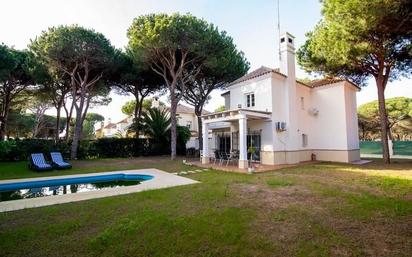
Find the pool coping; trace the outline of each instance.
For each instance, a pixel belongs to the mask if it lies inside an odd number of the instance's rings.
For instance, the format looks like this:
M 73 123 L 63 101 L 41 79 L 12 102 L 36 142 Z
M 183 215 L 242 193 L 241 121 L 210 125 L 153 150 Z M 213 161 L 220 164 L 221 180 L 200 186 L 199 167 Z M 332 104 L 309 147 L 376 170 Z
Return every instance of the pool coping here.
M 34 181 L 53 179 L 59 179 L 91 176 L 116 174 L 120 173 L 125 174 L 137 174 L 154 176 L 152 179 L 144 181 L 139 185 L 116 188 L 107 188 L 95 191 L 84 192 L 73 194 L 50 196 L 37 198 L 23 199 L 0 202 L 0 212 L 5 212 L 51 205 L 67 203 L 113 196 L 158 189 L 200 183 L 194 180 L 157 169 L 151 168 L 149 169 L 123 170 L 108 172 L 102 172 L 82 174 L 77 174 L 57 176 L 41 177 L 21 179 L 1 180 L 0 184 Z

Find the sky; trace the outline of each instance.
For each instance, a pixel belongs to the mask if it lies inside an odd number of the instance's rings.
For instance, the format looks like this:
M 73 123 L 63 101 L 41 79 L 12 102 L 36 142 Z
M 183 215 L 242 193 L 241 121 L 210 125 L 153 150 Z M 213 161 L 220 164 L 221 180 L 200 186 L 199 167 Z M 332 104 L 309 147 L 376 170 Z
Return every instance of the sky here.
M 67 24 L 76 24 L 93 29 L 104 34 L 116 48 L 124 49 L 128 41 L 126 33 L 134 18 L 140 15 L 152 13 L 191 13 L 216 25 L 221 30 L 225 30 L 233 39 L 239 50 L 243 51 L 251 66 L 251 71 L 263 65 L 274 68 L 278 66 L 278 59 L 277 0 L 141 0 L 0 0 L 0 14 L 0 42 L 18 49 L 26 48 L 30 41 L 49 27 Z M 321 17 L 320 13 L 321 7 L 319 0 L 302 0 L 296 1 L 280 0 L 280 20 L 281 32 L 289 32 L 295 36 L 295 48 L 301 46 L 305 40 L 305 33 L 312 30 Z M 121 112 L 121 106 L 133 97 L 115 95 L 111 93 L 112 101 L 108 106 L 96 107 L 89 111 L 98 113 L 113 121 L 121 120 L 124 116 Z M 412 97 L 412 79 L 405 79 L 389 83 L 386 90 L 386 97 L 404 96 Z M 368 86 L 364 87 L 358 95 L 357 101 L 359 105 L 377 99 L 377 93 L 375 83 L 371 80 Z M 220 96 L 221 91 L 212 92 L 212 99 L 206 106 L 207 110 L 212 111 L 224 102 Z M 308 76 L 305 72 L 298 68 L 296 77 L 303 78 Z M 165 96 L 160 98 L 167 101 Z

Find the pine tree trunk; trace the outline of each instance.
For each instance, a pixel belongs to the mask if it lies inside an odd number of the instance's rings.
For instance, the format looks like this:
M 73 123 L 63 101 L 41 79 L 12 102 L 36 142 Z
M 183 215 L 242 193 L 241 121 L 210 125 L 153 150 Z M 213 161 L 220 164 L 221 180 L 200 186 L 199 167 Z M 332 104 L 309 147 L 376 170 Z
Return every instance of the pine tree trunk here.
M 56 107 L 57 112 L 56 119 L 56 126 L 55 139 L 55 143 L 57 144 L 59 140 L 60 128 L 61 111 L 62 105 L 63 104 L 62 101 L 59 101 L 58 105 Z
M 7 128 L 8 117 L 10 109 L 10 96 L 6 93 L 3 100 L 4 102 L 3 110 L 1 110 L 2 114 L 1 112 L 0 136 L 0 141 L 2 141 L 4 140 L 6 136 Z
M 377 79 L 376 77 L 376 82 L 378 90 L 378 99 L 379 113 L 380 119 L 381 139 L 383 155 L 383 159 L 384 163 L 389 164 L 390 162 L 390 158 L 388 140 L 388 124 L 386 108 L 385 103 L 384 89 L 385 89 L 384 79 L 382 77 L 378 77 Z
M 85 93 L 83 87 L 81 90 L 80 102 L 78 106 L 75 102 L 74 104 L 76 111 L 76 115 L 75 126 L 74 130 L 73 139 L 71 147 L 71 159 L 76 159 L 77 157 L 77 153 L 80 139 L 82 130 L 83 110 L 85 97 Z
M 176 130 L 177 124 L 177 119 L 176 115 L 177 103 L 176 98 L 175 96 L 171 96 L 171 109 L 170 113 L 171 117 L 171 160 L 175 160 L 176 158 L 176 154 L 177 136 L 177 128 Z M 174 95 L 174 91 L 173 89 L 173 93 Z
M 73 139 L 71 147 L 71 159 L 73 160 L 77 158 L 77 151 L 78 149 L 81 132 L 81 126 L 82 116 L 81 109 L 83 108 L 76 108 L 76 119 L 74 132 Z
M 202 120 L 201 116 L 202 110 L 197 110 L 199 109 L 195 108 L 195 113 L 197 117 L 198 125 L 198 138 L 199 146 L 199 150 L 202 150 L 203 148 L 203 143 L 202 126 Z
M 73 112 L 74 106 L 74 102 L 72 102 L 70 109 L 71 110 L 67 112 L 67 108 L 65 106 L 66 114 L 66 128 L 65 141 L 68 142 L 70 138 L 70 128 L 71 120 Z

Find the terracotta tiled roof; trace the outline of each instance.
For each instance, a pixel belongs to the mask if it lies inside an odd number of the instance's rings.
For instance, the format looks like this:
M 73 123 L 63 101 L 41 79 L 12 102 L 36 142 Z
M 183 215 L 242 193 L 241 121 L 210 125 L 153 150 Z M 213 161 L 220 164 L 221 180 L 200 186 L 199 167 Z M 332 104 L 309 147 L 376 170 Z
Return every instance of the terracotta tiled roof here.
M 273 69 L 263 66 L 261 66 L 261 67 L 239 78 L 229 84 L 229 86 L 230 86 L 249 80 L 259 77 L 272 72 L 275 73 L 279 74 L 286 77 L 286 75 L 280 72 L 279 69 Z M 326 78 L 314 80 L 308 83 L 303 82 L 296 80 L 296 82 L 302 85 L 312 88 L 323 86 L 340 82 L 345 81 L 346 81 L 357 88 L 359 89 L 361 88 L 357 85 L 347 80 L 340 78 L 336 78 L 328 77 L 330 78 Z M 231 91 L 228 91 L 222 94 L 223 96 Z
M 328 78 L 317 79 L 312 81 L 308 83 L 309 86 L 313 88 L 324 86 L 336 83 L 345 81 L 349 83 L 359 89 L 361 88 L 357 85 L 345 79 L 333 77 L 326 77 Z
M 318 87 L 322 86 L 339 82 L 345 81 L 344 79 L 338 78 L 323 78 L 321 79 L 317 79 L 312 81 L 308 83 L 311 87 Z
M 112 123 L 107 124 L 104 128 L 107 129 L 116 128 L 116 124 Z
M 127 124 L 128 122 L 128 118 L 126 118 L 116 123 L 117 124 L 123 124 L 121 123 Z
M 179 103 L 176 110 L 177 114 L 182 113 L 194 114 L 195 111 L 194 108 L 180 104 Z M 160 106 L 160 109 L 164 109 L 165 107 L 169 112 L 170 108 L 170 107 Z M 202 114 L 206 114 L 211 113 L 209 112 L 205 110 L 204 111 L 203 109 Z
M 239 78 L 229 84 L 229 86 L 237 84 L 248 80 L 253 79 L 272 72 L 275 73 L 279 74 L 283 76 L 287 76 L 279 72 L 279 69 L 273 69 L 263 66 L 261 66 L 261 67 Z

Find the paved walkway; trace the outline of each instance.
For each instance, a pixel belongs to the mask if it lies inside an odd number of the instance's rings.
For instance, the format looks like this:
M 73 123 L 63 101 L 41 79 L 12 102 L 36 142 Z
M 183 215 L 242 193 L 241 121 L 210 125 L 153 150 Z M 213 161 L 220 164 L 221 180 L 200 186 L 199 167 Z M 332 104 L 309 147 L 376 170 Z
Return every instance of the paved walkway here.
M 143 182 L 141 184 L 133 186 L 128 186 L 116 188 L 109 188 L 100 190 L 71 194 L 40 197 L 38 198 L 24 199 L 0 202 L 0 212 L 3 212 L 29 208 L 58 204 L 73 202 L 106 197 L 126 194 L 149 190 L 185 185 L 194 184 L 200 182 L 156 169 L 142 169 L 140 170 L 133 170 L 110 172 L 93 173 L 73 175 L 62 176 L 44 177 L 25 179 L 4 180 L 0 181 L 0 184 L 6 183 L 21 182 L 34 181 L 52 179 L 57 179 L 88 176 L 114 174 L 138 174 L 155 176 L 154 178 Z

